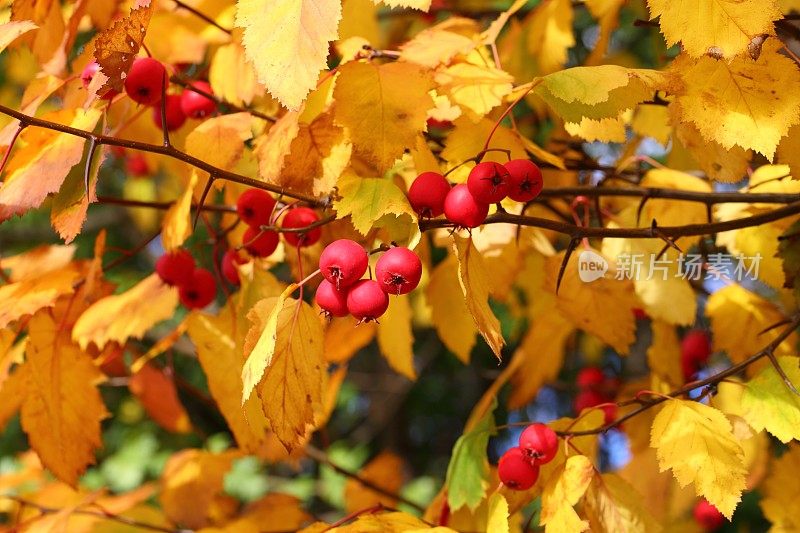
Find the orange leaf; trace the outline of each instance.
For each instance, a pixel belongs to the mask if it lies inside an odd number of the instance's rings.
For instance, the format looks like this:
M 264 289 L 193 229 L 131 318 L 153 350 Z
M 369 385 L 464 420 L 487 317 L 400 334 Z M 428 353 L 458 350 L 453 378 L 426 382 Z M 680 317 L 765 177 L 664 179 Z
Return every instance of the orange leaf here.
M 21 281 L 27 278 L 36 277 L 46 272 L 59 269 L 69 264 L 73 257 L 76 249 L 74 245 L 65 246 L 55 245 L 43 245 L 14 256 L 0 259 L 0 268 L 10 270 L 10 280 L 15 281 Z
M 4 328 L 10 323 L 26 315 L 32 314 L 40 309 L 53 306 L 59 296 L 73 293 L 73 284 L 79 274 L 72 267 L 66 267 L 56 271 L 45 272 L 36 277 L 27 279 L 18 282 L 0 286 L 0 328 Z
M 98 90 L 98 94 L 103 94 L 107 88 L 120 92 L 123 90 L 124 75 L 128 72 L 139 51 L 145 36 L 156 3 L 147 1 L 145 5 L 133 9 L 129 15 L 118 20 L 107 29 L 98 34 L 94 44 L 95 48 L 94 55 L 101 68 L 102 73 L 109 78 L 103 86 Z
M 400 492 L 403 482 L 403 460 L 395 454 L 390 452 L 382 452 L 360 471 L 360 477 L 392 493 Z M 389 498 L 366 487 L 356 480 L 350 477 L 345 484 L 345 499 L 347 512 L 353 512 L 380 504 L 393 508 L 397 502 L 393 498 Z
M 170 431 L 178 433 L 188 433 L 191 429 L 191 424 L 187 413 L 180 401 L 173 380 L 168 377 L 162 369 L 158 369 L 152 365 L 144 365 L 141 370 L 130 378 L 129 389 L 140 401 L 151 418 L 162 427 Z

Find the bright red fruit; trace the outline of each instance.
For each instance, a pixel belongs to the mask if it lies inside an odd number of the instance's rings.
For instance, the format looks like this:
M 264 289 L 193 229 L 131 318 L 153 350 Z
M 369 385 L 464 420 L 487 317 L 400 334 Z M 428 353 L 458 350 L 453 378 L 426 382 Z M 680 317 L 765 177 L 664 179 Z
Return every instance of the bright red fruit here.
M 277 248 L 279 243 L 279 236 L 277 232 L 270 230 L 260 230 L 259 228 L 250 226 L 245 232 L 243 236 L 243 246 L 253 257 L 267 257 L 273 253 Z
M 508 192 L 508 196 L 513 200 L 520 202 L 529 202 L 538 196 L 543 188 L 543 179 L 541 171 L 537 165 L 531 161 L 523 159 L 516 159 L 504 164 L 505 169 L 508 171 L 510 184 Z
M 707 363 L 711 352 L 711 344 L 708 334 L 702 330 L 696 329 L 688 332 L 681 341 L 681 361 L 684 377 L 687 380 L 692 379 L 698 370 Z
M 503 165 L 493 162 L 483 162 L 476 165 L 471 171 L 467 181 L 468 190 L 477 201 L 488 204 L 500 202 L 508 195 L 511 185 L 511 179 L 508 171 Z
M 585 409 L 591 408 L 609 401 L 607 397 L 598 391 L 592 390 L 585 390 L 578 393 L 575 398 L 573 403 L 573 407 L 576 414 L 580 413 Z
M 605 376 L 602 370 L 597 367 L 587 367 L 580 370 L 577 375 L 576 382 L 577 386 L 581 389 L 591 389 L 596 390 L 602 388 L 605 381 Z
M 326 315 L 334 317 L 343 317 L 349 314 L 347 303 L 348 289 L 337 290 L 333 284 L 326 280 L 322 280 L 316 291 L 315 297 L 315 301 L 325 313 Z
M 444 206 L 445 215 L 448 220 L 459 227 L 470 228 L 474 228 L 480 226 L 485 220 L 488 214 L 490 204 L 479 202 L 475 199 L 470 192 L 466 184 L 460 184 L 453 187 L 447 195 Z
M 96 74 L 100 70 L 100 66 L 97 62 L 93 62 L 86 65 L 82 72 L 80 77 L 84 88 L 88 89 L 89 85 Z M 100 97 L 107 100 L 111 99 L 119 93 L 113 90 L 109 90 Z
M 241 220 L 250 226 L 256 227 L 264 225 L 269 225 L 269 220 L 276 203 L 272 196 L 265 191 L 258 189 L 249 189 L 240 195 L 237 201 L 237 212 Z
M 131 99 L 138 103 L 152 106 L 161 101 L 163 87 L 167 82 L 168 77 L 165 67 L 158 61 L 148 57 L 143 57 L 135 60 L 125 79 L 124 86 L 126 92 Z
M 179 287 L 179 295 L 181 303 L 186 307 L 190 309 L 203 308 L 212 302 L 216 295 L 216 285 L 214 277 L 208 270 L 201 268 L 194 269 L 194 271 L 190 280 Z
M 525 428 L 520 437 L 519 442 L 519 446 L 529 459 L 535 460 L 537 464 L 544 464 L 550 462 L 555 456 L 557 452 L 558 442 L 556 433 L 546 425 L 541 423 L 534 423 Z
M 636 319 L 639 320 L 644 320 L 648 318 L 648 316 L 646 312 L 641 308 L 633 308 L 633 313 Z
M 155 269 L 161 280 L 170 285 L 182 285 L 190 280 L 195 269 L 195 263 L 194 259 L 190 253 L 184 249 L 180 249 L 169 253 L 165 253 L 157 260 Z
M 389 298 L 376 281 L 366 279 L 358 281 L 349 288 L 346 301 L 348 311 L 361 322 L 368 321 L 375 321 L 387 311 L 389 304 Z
M 181 108 L 180 103 L 180 96 L 170 94 L 166 95 L 165 106 L 166 123 L 168 131 L 173 131 L 179 128 L 185 123 L 186 117 Z M 163 130 L 160 103 L 152 108 L 152 118 L 157 127 Z
M 363 247 L 354 241 L 347 239 L 339 239 L 329 244 L 323 251 L 320 257 L 319 266 L 323 276 L 338 289 L 352 285 L 361 278 L 368 268 L 368 256 Z
M 417 287 L 422 275 L 422 265 L 418 255 L 406 247 L 393 247 L 385 252 L 378 260 L 375 267 L 376 278 L 382 290 L 388 294 L 407 294 Z
M 307 207 L 296 207 L 289 210 L 284 217 L 281 224 L 281 228 L 301 228 L 306 227 L 320 220 L 318 215 L 314 210 Z M 317 227 L 305 232 L 286 232 L 282 233 L 286 242 L 296 247 L 301 247 L 310 246 L 318 242 L 321 236 L 321 228 Z
M 183 112 L 186 116 L 196 119 L 200 119 L 210 115 L 216 111 L 216 102 L 213 100 L 189 88 L 185 88 L 180 97 L 180 105 Z M 213 95 L 211 87 L 209 83 L 202 81 L 196 81 L 191 84 L 205 93 Z
M 412 183 L 408 192 L 408 198 L 412 207 L 419 216 L 423 218 L 432 218 L 437 217 L 444 213 L 444 208 L 445 200 L 451 188 L 450 184 L 441 174 L 434 172 L 422 172 Z
M 539 473 L 539 469 L 538 465 L 532 464 L 530 460 L 523 450 L 517 446 L 506 451 L 500 459 L 498 466 L 498 475 L 503 484 L 513 490 L 526 490 L 532 487 L 536 483 Z
M 240 285 L 240 277 L 236 265 L 246 263 L 245 259 L 239 255 L 237 251 L 233 249 L 229 249 L 224 255 L 221 262 L 221 271 L 224 278 L 231 284 L 236 286 Z
M 693 511 L 694 517 L 698 524 L 700 525 L 708 531 L 713 531 L 721 527 L 725 522 L 725 517 L 718 509 L 706 500 L 704 499 L 697 503 Z
M 134 153 L 125 159 L 125 170 L 130 175 L 139 177 L 144 176 L 149 174 L 149 169 L 148 164 L 144 156 L 140 153 Z

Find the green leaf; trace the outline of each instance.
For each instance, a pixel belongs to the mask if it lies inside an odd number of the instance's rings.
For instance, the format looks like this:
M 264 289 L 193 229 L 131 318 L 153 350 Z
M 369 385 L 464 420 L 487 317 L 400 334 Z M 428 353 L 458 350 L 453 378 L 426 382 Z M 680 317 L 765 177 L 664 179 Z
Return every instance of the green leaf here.
M 450 508 L 454 511 L 466 505 L 473 510 L 480 504 L 488 487 L 489 465 L 486 456 L 486 450 L 490 436 L 495 434 L 494 410 L 497 406 L 497 401 L 493 400 L 492 406 L 476 425 L 473 431 L 464 434 L 459 438 L 454 446 L 446 477 L 448 501 Z
M 745 385 L 745 389 L 742 397 L 743 415 L 748 424 L 757 431 L 766 430 L 782 442 L 787 443 L 794 439 L 800 439 L 800 397 L 791 392 L 773 365 L 764 368 Z M 778 363 L 794 385 L 800 384 L 800 369 L 798 357 L 785 356 L 777 358 Z

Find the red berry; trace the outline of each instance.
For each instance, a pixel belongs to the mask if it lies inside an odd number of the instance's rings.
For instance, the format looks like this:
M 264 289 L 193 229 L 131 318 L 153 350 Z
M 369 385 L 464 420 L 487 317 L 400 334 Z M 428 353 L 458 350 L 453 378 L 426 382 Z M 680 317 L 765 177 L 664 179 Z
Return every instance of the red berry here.
M 366 251 L 357 242 L 346 239 L 339 239 L 329 244 L 323 251 L 320 257 L 319 266 L 324 277 L 339 289 L 352 285 L 361 278 L 368 268 L 368 257 Z
M 488 214 L 489 204 L 480 202 L 475 199 L 470 192 L 466 184 L 460 184 L 453 187 L 447 195 L 444 206 L 445 215 L 448 220 L 460 227 L 469 228 L 474 228 L 480 226 L 485 220 Z
M 520 436 L 519 443 L 520 447 L 525 453 L 529 459 L 535 460 L 537 464 L 544 464 L 550 462 L 555 456 L 557 452 L 558 442 L 556 433 L 546 425 L 541 423 L 534 423 L 525 428 Z
M 237 251 L 233 249 L 229 249 L 224 255 L 221 262 L 221 271 L 224 278 L 231 284 L 236 286 L 240 285 L 240 277 L 236 265 L 246 263 L 245 259 L 239 255 Z
M 184 249 L 180 249 L 169 253 L 164 254 L 157 260 L 155 269 L 161 280 L 170 285 L 182 285 L 190 280 L 195 269 L 195 263 L 194 259 L 190 253 Z
M 167 81 L 168 77 L 165 67 L 158 61 L 148 57 L 136 59 L 126 76 L 124 84 L 125 90 L 129 97 L 136 102 L 145 105 L 154 105 L 161 100 L 163 88 Z
M 539 468 L 537 464 L 532 464 L 529 458 L 522 449 L 517 446 L 506 451 L 500 459 L 498 466 L 498 475 L 502 483 L 511 489 L 520 491 L 529 489 L 536 483 L 539 473 Z
M 211 272 L 202 268 L 194 269 L 191 279 L 186 283 L 180 286 L 179 291 L 180 302 L 186 307 L 190 309 L 203 308 L 212 302 L 216 295 L 216 285 L 215 280 Z
M 325 313 L 326 315 L 336 317 L 343 317 L 349 314 L 347 303 L 348 289 L 337 290 L 333 284 L 326 280 L 322 280 L 316 291 L 315 297 L 315 301 Z
M 725 522 L 725 517 L 717 508 L 706 500 L 704 499 L 697 503 L 693 511 L 694 517 L 698 524 L 700 525 L 708 531 L 713 531 L 721 527 Z
M 284 217 L 281 224 L 281 228 L 304 228 L 320 220 L 319 217 L 315 211 L 307 207 L 297 207 L 289 210 Z M 296 247 L 301 247 L 310 246 L 318 242 L 321 236 L 321 228 L 317 227 L 305 232 L 284 232 L 283 236 L 286 242 Z
M 444 209 L 445 199 L 451 188 L 449 183 L 441 174 L 434 172 L 422 172 L 412 183 L 408 192 L 408 198 L 411 205 L 415 212 L 422 218 L 432 218 L 437 217 L 444 213 Z
M 408 293 L 415 289 L 419 283 L 422 273 L 422 265 L 418 255 L 406 247 L 394 247 L 383 253 L 378 260 L 375 267 L 376 278 L 382 290 L 388 294 L 394 294 L 399 295 Z
M 149 169 L 147 161 L 141 153 L 135 153 L 126 158 L 125 163 L 125 169 L 128 174 L 132 176 L 145 176 L 149 174 Z
M 597 367 L 587 367 L 579 370 L 576 380 L 577 386 L 581 389 L 591 389 L 596 390 L 601 388 L 605 381 L 605 376 L 602 370 Z
M 452 126 L 452 122 L 447 120 L 443 121 L 439 120 L 429 117 L 426 121 L 428 128 L 432 128 L 443 129 L 448 128 Z
M 578 195 L 572 200 L 571 206 L 574 211 L 578 206 L 582 206 L 586 208 L 590 205 L 590 201 L 588 197 L 584 195 Z
M 633 313 L 636 319 L 639 320 L 644 320 L 648 318 L 648 316 L 646 312 L 641 308 L 633 308 Z
M 276 203 L 272 196 L 265 191 L 258 189 L 249 189 L 240 195 L 237 201 L 237 212 L 241 220 L 250 226 L 256 227 L 264 225 L 269 225 L 270 218 Z
M 270 230 L 261 230 L 256 227 L 249 227 L 245 232 L 243 236 L 243 246 L 253 257 L 268 257 L 276 250 L 279 243 L 279 236 L 277 232 Z
M 180 105 L 183 112 L 188 118 L 200 119 L 210 115 L 216 111 L 216 102 L 213 100 L 189 88 L 185 88 L 180 97 Z M 200 81 L 196 81 L 191 84 L 198 89 L 208 94 L 213 94 L 211 87 L 208 82 Z
M 477 201 L 488 204 L 500 202 L 509 194 L 511 184 L 509 172 L 504 166 L 494 162 L 483 162 L 476 165 L 471 171 L 468 178 L 467 183 L 470 192 Z
M 529 202 L 539 195 L 543 187 L 543 179 L 541 171 L 537 165 L 531 161 L 522 159 L 519 159 L 510 161 L 504 165 L 509 174 L 509 180 L 510 184 L 508 195 L 511 199 L 520 202 Z
M 691 380 L 699 369 L 707 363 L 711 352 L 711 345 L 710 340 L 706 332 L 702 330 L 696 329 L 688 332 L 681 341 L 681 364 L 685 380 Z
M 93 62 L 86 65 L 82 72 L 80 77 L 84 88 L 87 90 L 96 73 L 100 70 L 100 66 L 97 62 Z M 100 97 L 107 100 L 111 99 L 119 93 L 113 90 L 108 90 Z
M 366 321 L 375 321 L 387 311 L 389 304 L 389 297 L 381 288 L 379 283 L 373 280 L 359 280 L 349 288 L 347 296 L 347 308 L 350 313 L 361 322 Z
M 166 122 L 168 131 L 173 131 L 179 128 L 185 123 L 186 117 L 183 112 L 180 105 L 180 96 L 171 94 L 166 96 L 165 105 Z M 157 127 L 162 129 L 161 104 L 152 107 L 152 118 Z
M 608 424 L 617 419 L 617 405 L 612 403 L 607 404 L 602 406 L 601 408 L 604 414 L 604 424 Z
M 593 390 L 585 390 L 578 393 L 575 398 L 573 403 L 573 407 L 576 414 L 580 414 L 584 410 L 607 402 L 608 398 L 600 392 Z

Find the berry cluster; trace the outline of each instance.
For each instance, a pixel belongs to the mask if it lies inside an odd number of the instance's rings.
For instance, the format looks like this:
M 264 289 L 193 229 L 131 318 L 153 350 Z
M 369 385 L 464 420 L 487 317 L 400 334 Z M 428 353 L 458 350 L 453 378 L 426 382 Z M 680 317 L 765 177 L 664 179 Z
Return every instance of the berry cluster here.
M 619 385 L 619 379 L 607 377 L 599 367 L 585 367 L 577 374 L 576 383 L 579 390 L 573 401 L 573 408 L 576 414 L 580 414 L 583 410 L 600 405 L 604 413 L 606 424 L 616 419 L 617 407 L 612 403 Z
M 418 285 L 422 274 L 422 266 L 419 257 L 410 249 L 403 247 L 393 247 L 384 252 L 375 265 L 375 279 L 361 279 L 366 272 L 369 264 L 368 254 L 360 244 L 348 239 L 340 239 L 329 244 L 322 252 L 319 262 L 319 267 L 324 279 L 317 288 L 315 300 L 326 315 L 330 317 L 341 317 L 352 315 L 360 322 L 375 321 L 388 310 L 390 294 L 400 295 L 409 293 Z
M 519 445 L 506 451 L 500 459 L 498 466 L 498 475 L 502 483 L 513 490 L 527 490 L 535 484 L 538 478 L 540 465 L 550 462 L 556 456 L 558 443 L 556 433 L 545 424 L 535 423 L 525 428 L 519 439 Z
M 410 204 L 421 218 L 433 218 L 444 214 L 447 219 L 458 227 L 475 228 L 484 222 L 488 214 L 490 204 L 500 202 L 507 197 L 519 202 L 530 202 L 539 195 L 543 187 L 542 172 L 536 164 L 528 160 L 519 159 L 503 164 L 492 162 L 480 162 L 471 170 L 466 184 L 460 184 L 452 187 L 442 174 L 434 172 L 424 172 L 417 177 L 409 188 L 408 197 Z
M 217 291 L 214 277 L 210 271 L 196 266 L 195 261 L 191 254 L 186 249 L 179 249 L 170 253 L 164 254 L 156 261 L 156 272 L 164 283 L 178 287 L 180 300 L 183 305 L 190 309 L 202 308 L 213 302 Z
M 711 352 L 711 343 L 708 334 L 702 330 L 696 329 L 688 332 L 681 341 L 681 362 L 684 379 L 689 382 L 694 379 L 698 371 L 707 365 Z
M 166 67 L 161 62 L 149 57 L 135 59 L 126 77 L 124 83 L 125 93 L 135 102 L 152 107 L 153 121 L 159 128 L 163 128 L 161 113 L 161 100 L 169 79 Z M 187 118 L 202 119 L 216 112 L 216 102 L 201 93 L 191 89 L 185 89 L 179 94 L 167 94 L 164 102 L 166 127 L 169 132 L 181 127 Z M 81 74 L 82 83 L 86 89 L 100 68 L 98 63 L 94 62 L 87 65 Z M 213 94 L 210 85 L 203 81 L 195 81 L 192 86 L 205 94 Z M 101 98 L 112 99 L 117 93 L 112 90 L 105 93 Z

